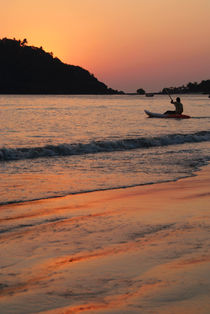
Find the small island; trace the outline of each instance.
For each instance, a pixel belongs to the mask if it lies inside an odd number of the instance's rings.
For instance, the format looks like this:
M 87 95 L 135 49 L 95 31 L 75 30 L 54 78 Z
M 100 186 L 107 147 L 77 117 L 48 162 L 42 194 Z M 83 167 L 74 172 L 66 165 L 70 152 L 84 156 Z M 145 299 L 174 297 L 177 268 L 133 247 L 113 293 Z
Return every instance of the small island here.
M 56 57 L 53 57 L 53 53 L 45 52 L 42 47 L 29 46 L 26 39 L 22 40 L 4 38 L 0 40 L 0 94 L 123 94 L 123 93 L 108 87 L 103 83 L 99 81 L 91 74 L 86 70 L 79 66 L 69 65 L 62 62 Z

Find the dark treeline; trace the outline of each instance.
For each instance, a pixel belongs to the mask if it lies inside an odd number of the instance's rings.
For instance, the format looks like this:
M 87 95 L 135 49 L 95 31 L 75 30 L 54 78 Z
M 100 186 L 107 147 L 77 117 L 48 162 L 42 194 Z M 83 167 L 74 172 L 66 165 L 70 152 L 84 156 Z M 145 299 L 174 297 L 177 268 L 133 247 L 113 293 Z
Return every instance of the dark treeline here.
M 86 70 L 78 66 L 69 65 L 65 64 L 55 57 L 53 57 L 53 53 L 48 53 L 43 50 L 42 47 L 39 48 L 27 45 L 27 39 L 21 40 L 3 38 L 0 41 L 0 93 L 13 94 L 115 94 L 122 93 L 107 87 L 105 84 L 99 81 L 91 74 Z
M 199 83 L 196 82 L 192 83 L 191 82 L 189 83 L 185 86 L 176 87 L 164 88 L 161 93 L 166 94 L 167 92 L 171 94 L 188 93 L 201 93 L 210 94 L 210 80 L 204 80 Z

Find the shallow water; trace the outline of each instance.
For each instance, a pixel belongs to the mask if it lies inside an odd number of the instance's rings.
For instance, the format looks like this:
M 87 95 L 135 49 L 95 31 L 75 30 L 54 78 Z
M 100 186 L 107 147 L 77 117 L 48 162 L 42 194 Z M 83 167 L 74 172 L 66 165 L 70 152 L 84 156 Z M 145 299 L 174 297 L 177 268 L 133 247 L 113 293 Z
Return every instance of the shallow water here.
M 190 181 L 183 180 L 175 183 L 146 186 L 137 188 L 83 194 L 59 198 L 1 206 L 0 258 L 0 312 L 5 314 L 49 313 L 109 313 L 194 313 L 208 314 L 210 309 L 209 296 L 210 287 L 209 274 L 210 221 L 209 212 L 209 177 L 197 177 Z

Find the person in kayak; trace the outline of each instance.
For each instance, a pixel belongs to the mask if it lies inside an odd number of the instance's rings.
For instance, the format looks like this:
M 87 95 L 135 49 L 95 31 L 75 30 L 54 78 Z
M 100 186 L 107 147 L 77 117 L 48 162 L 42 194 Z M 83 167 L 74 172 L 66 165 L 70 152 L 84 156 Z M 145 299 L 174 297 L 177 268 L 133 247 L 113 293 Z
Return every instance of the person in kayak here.
M 176 101 L 171 100 L 171 103 L 174 104 L 174 105 L 176 109 L 174 111 L 170 111 L 170 110 L 167 111 L 163 114 L 182 114 L 183 112 L 183 104 L 181 102 L 180 98 L 178 97 L 177 96 Z

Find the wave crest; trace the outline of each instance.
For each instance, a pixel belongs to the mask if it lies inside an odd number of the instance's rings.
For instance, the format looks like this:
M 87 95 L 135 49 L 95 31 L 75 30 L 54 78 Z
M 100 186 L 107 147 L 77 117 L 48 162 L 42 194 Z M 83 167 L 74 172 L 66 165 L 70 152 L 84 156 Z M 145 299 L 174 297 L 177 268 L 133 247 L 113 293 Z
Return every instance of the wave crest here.
M 34 147 L 12 148 L 0 148 L 0 161 L 6 161 L 38 158 L 45 157 L 45 158 L 59 156 L 66 156 L 79 155 L 100 153 L 105 152 L 109 152 L 129 150 L 136 149 L 165 146 L 180 144 L 197 142 L 210 141 L 210 131 L 201 131 L 196 133 L 184 134 L 171 134 L 155 137 L 144 137 L 128 139 L 121 139 L 113 141 L 108 140 L 100 141 L 94 141 L 87 143 L 80 143 L 52 145 L 48 145 L 41 147 Z

